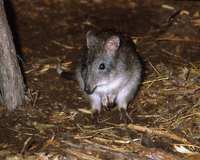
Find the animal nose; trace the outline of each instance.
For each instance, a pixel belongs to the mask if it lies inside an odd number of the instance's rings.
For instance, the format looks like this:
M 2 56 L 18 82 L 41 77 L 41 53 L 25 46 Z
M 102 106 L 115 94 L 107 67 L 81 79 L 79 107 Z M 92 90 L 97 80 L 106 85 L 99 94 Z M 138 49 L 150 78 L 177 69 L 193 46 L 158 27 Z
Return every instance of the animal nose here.
M 92 92 L 92 88 L 94 88 L 90 85 L 86 85 L 84 90 L 85 90 L 86 93 L 91 94 Z

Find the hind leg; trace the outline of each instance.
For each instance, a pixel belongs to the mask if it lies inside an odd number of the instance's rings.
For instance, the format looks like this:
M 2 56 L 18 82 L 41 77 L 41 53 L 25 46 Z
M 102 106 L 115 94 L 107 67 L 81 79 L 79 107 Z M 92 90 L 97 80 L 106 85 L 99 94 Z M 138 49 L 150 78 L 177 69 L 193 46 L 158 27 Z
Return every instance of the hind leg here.
M 134 88 L 130 89 L 130 85 L 128 85 L 122 89 L 118 94 L 116 99 L 116 103 L 119 111 L 120 111 L 120 120 L 123 120 L 125 124 L 127 124 L 127 120 L 130 120 L 133 124 L 133 121 L 131 117 L 129 115 L 126 110 L 127 110 L 128 103 L 133 99 L 134 95 L 135 92 L 137 88 Z
M 125 100 L 118 102 L 117 105 L 118 109 L 120 113 L 119 114 L 120 120 L 122 120 L 126 125 L 128 120 L 132 122 L 130 123 L 133 123 L 133 120 L 126 110 L 127 110 L 128 102 Z

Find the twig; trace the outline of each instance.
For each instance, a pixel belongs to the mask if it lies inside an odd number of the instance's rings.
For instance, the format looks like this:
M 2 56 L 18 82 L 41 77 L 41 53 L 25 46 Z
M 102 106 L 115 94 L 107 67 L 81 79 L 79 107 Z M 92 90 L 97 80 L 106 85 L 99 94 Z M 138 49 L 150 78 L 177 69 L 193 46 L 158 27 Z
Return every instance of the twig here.
M 46 145 L 45 145 L 41 148 L 44 149 L 51 144 L 51 143 L 55 137 L 55 132 L 51 129 L 50 129 L 52 133 L 52 135 L 51 139 L 47 141 Z
M 174 55 L 170 52 L 165 50 L 166 49 L 161 49 L 162 52 L 163 50 L 163 52 L 168 54 L 172 56 L 173 56 L 177 57 Z
M 67 152 L 76 156 L 80 158 L 81 159 L 94 160 L 102 160 L 102 159 L 94 157 L 95 156 L 90 156 L 86 154 L 82 153 L 78 151 L 76 151 L 72 149 L 66 149 Z
M 162 94 L 167 95 L 173 95 L 188 94 L 193 94 L 198 90 L 200 89 L 200 86 L 199 88 L 187 90 L 186 91 L 184 90 L 170 90 L 164 91 L 166 90 L 153 89 L 149 89 L 143 90 L 140 92 L 147 93 Z
M 117 156 L 122 157 L 127 159 L 131 159 L 135 157 L 136 158 L 137 156 L 132 153 L 133 151 L 128 150 L 123 152 L 129 153 L 130 156 L 126 155 L 127 154 L 115 152 L 108 149 L 101 149 L 93 146 L 91 147 L 86 146 L 82 145 L 78 145 L 71 143 L 72 142 L 62 140 L 61 142 L 65 143 L 71 147 L 78 148 L 84 150 L 96 151 L 98 152 L 107 153 Z M 75 151 L 74 154 L 74 155 L 78 156 L 80 155 L 76 155 Z M 74 153 L 72 152 L 70 153 L 72 154 Z M 70 152 L 71 150 L 70 151 L 68 150 L 66 151 L 68 151 Z M 83 158 L 82 156 L 81 158 Z
M 159 72 L 158 72 L 156 68 L 152 65 L 152 64 L 148 59 L 148 61 L 151 66 L 156 72 L 159 76 L 160 78 L 161 76 Z
M 90 132 L 101 132 L 107 130 L 114 129 L 114 127 L 108 127 L 110 128 L 105 128 L 92 131 Z
M 184 39 L 170 38 L 156 38 L 156 40 L 161 41 L 182 41 L 191 42 L 195 42 L 200 43 L 200 40 L 194 40 L 188 39 Z
M 158 81 L 168 80 L 170 78 L 168 77 L 164 78 L 160 78 L 149 81 L 146 81 L 141 84 L 144 84 L 150 83 Z
M 65 45 L 58 42 L 54 40 L 51 41 L 58 45 L 62 46 L 67 49 L 73 49 L 75 47 Z
M 33 137 L 29 137 L 24 143 L 23 148 L 21 151 L 21 155 L 23 155 L 26 147 L 28 143 L 31 139 Z
M 131 37 L 131 39 L 142 39 L 142 37 Z
M 169 21 L 181 13 L 182 10 L 180 10 L 176 12 L 169 17 L 167 21 Z
M 34 109 L 36 104 L 36 103 L 39 96 L 39 91 L 37 89 L 36 95 L 33 106 Z
M 138 130 L 144 132 L 146 132 L 150 134 L 156 134 L 161 136 L 168 137 L 175 140 L 187 143 L 189 142 L 184 138 L 178 137 L 177 135 L 171 134 L 168 133 L 163 131 L 157 130 L 153 128 L 149 128 L 141 126 L 130 124 L 128 126 L 129 129 Z
M 192 65 L 197 71 L 197 68 L 193 63 L 189 62 L 191 66 Z
M 78 128 L 84 133 L 85 131 L 81 128 L 79 124 L 77 124 Z
M 200 101 L 199 101 L 187 112 L 190 113 L 194 108 L 198 108 L 196 107 L 200 106 Z
M 107 139 L 96 137 L 94 137 L 94 139 L 99 141 L 102 142 L 111 142 L 112 143 L 113 142 L 121 144 L 125 144 L 130 142 L 131 141 L 123 140 L 119 140 Z
M 149 148 L 141 145 L 139 143 L 135 143 L 131 141 L 131 142 L 130 146 L 129 144 L 127 145 L 128 147 L 129 148 L 134 151 L 137 151 L 137 154 L 144 159 L 144 157 L 151 159 L 162 160 L 181 160 L 180 158 L 170 155 L 172 154 L 165 153 L 165 152 L 158 149 L 153 148 Z
M 101 148 L 113 151 L 120 151 L 114 148 L 109 147 L 104 145 L 99 144 L 86 139 L 84 139 L 84 142 L 91 144 L 97 147 L 101 147 Z
M 192 116 L 199 115 L 200 115 L 200 113 L 196 112 L 198 113 L 195 113 L 188 115 L 185 116 L 180 118 L 177 120 L 172 124 L 170 125 L 173 126 L 177 124 L 177 123 L 182 121 L 182 120 Z

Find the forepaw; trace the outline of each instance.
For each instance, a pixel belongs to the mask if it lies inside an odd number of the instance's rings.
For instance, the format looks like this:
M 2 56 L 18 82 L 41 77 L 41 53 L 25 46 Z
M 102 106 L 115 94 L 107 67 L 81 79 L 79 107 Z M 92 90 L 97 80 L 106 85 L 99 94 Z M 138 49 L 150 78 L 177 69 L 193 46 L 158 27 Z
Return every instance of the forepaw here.
M 122 109 L 120 111 L 119 117 L 120 115 L 120 120 L 122 121 L 127 125 L 128 120 L 130 120 L 132 124 L 133 122 L 133 120 L 130 116 L 126 110 Z
M 108 100 L 106 94 L 103 94 L 102 99 L 102 105 L 106 107 L 108 107 Z
M 116 94 L 114 94 L 111 92 L 108 98 L 109 100 L 108 99 L 108 104 L 109 106 L 113 106 L 114 105 L 115 97 L 116 99 Z

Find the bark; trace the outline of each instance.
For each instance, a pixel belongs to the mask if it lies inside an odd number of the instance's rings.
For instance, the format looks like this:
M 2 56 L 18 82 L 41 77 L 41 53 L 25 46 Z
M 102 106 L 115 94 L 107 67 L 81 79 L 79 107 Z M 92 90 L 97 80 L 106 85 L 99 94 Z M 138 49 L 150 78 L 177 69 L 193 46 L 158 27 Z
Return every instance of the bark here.
M 0 100 L 3 105 L 7 107 L 7 109 L 11 111 L 17 107 L 23 105 L 25 92 L 25 87 L 24 82 L 18 62 L 18 61 L 14 45 L 12 36 L 9 25 L 8 24 L 6 14 L 5 12 L 3 0 L 0 0 Z

